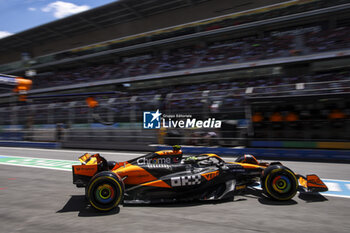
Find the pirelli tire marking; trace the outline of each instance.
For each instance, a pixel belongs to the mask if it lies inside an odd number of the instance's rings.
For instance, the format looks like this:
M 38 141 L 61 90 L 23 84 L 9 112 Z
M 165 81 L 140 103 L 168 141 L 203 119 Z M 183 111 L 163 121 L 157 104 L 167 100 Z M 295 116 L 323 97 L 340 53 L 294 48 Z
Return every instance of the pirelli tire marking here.
M 201 175 L 199 174 L 195 174 L 197 175 L 192 175 L 176 177 L 171 178 L 171 186 L 174 187 L 188 186 L 193 185 L 197 185 L 201 183 Z

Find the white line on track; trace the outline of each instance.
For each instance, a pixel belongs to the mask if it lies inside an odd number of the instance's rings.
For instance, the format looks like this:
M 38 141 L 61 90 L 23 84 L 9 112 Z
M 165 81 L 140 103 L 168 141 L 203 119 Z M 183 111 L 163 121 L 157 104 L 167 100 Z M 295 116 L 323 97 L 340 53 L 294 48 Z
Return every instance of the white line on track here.
M 338 192 L 342 191 L 342 190 L 339 185 L 338 183 L 328 182 L 324 182 L 326 186 L 327 186 L 329 191 L 333 191 Z
M 58 168 L 46 167 L 31 165 L 16 164 L 4 163 L 0 162 L 1 165 L 5 165 L 16 166 L 25 167 L 38 168 L 45 169 L 54 170 L 67 171 L 71 172 L 73 170 L 71 169 L 64 169 Z
M 321 195 L 326 196 L 338 197 L 345 198 L 350 198 L 350 196 L 343 195 L 333 194 L 324 193 L 320 193 Z
M 31 157 L 27 156 L 29 157 L 25 156 L 26 157 L 20 156 L 8 155 L 0 154 L 0 158 L 2 156 L 12 158 L 21 158 L 28 159 L 26 158 L 31 159 L 38 159 L 47 160 L 60 161 L 75 162 L 79 162 L 79 160 L 71 160 L 55 159 L 48 158 L 36 157 Z M 0 164 L 4 164 L 6 163 L 2 163 Z
M 332 181 L 345 182 L 350 182 L 350 180 L 343 180 L 335 179 L 321 178 L 322 180 L 326 180 L 332 182 Z

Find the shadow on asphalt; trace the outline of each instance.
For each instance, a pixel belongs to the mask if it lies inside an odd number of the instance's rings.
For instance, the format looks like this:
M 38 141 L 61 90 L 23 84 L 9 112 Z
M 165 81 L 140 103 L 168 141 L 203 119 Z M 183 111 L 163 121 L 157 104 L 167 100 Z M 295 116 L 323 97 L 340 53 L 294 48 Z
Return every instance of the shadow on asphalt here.
M 287 201 L 278 201 L 264 197 L 265 198 L 260 198 L 258 199 L 259 203 L 266 205 L 285 206 L 288 205 L 294 205 L 298 203 L 296 201 L 292 199 Z
M 287 201 L 277 201 L 266 197 L 260 189 L 249 188 L 242 192 L 238 193 L 232 198 L 223 200 L 215 201 L 210 200 L 204 201 L 186 201 L 166 203 L 124 203 L 123 206 L 128 207 L 140 207 L 144 206 L 151 207 L 175 208 L 196 206 L 203 205 L 213 205 L 230 202 L 236 202 L 245 201 L 252 198 L 257 199 L 259 203 L 265 205 L 283 206 L 290 205 L 294 205 L 298 202 L 292 199 Z M 96 210 L 89 204 L 84 195 L 73 195 L 61 210 L 57 211 L 57 213 L 74 212 L 78 212 L 78 216 L 83 217 L 87 217 L 102 216 L 118 214 L 121 208 L 118 207 L 112 211 L 106 212 L 101 212 Z M 329 200 L 320 194 L 299 193 L 298 197 L 302 200 L 308 203 L 328 201 Z
M 258 189 L 251 188 L 247 188 L 243 195 L 252 198 L 257 198 L 259 202 L 260 203 L 266 205 L 294 205 L 298 203 L 296 201 L 292 199 L 287 201 L 277 201 L 269 198 L 263 194 L 262 190 Z M 298 196 L 300 199 L 308 203 L 328 201 L 328 199 L 318 193 L 302 193 L 300 192 Z
M 247 188 L 245 192 L 242 195 L 246 197 L 252 198 L 256 198 L 260 204 L 267 205 L 280 205 L 278 206 L 294 205 L 298 203 L 292 199 L 287 201 L 277 201 L 269 198 L 263 194 L 262 190 L 258 189 L 251 188 Z
M 96 210 L 92 207 L 90 205 L 86 199 L 84 195 L 73 195 L 68 201 L 62 209 L 57 211 L 56 213 L 74 212 L 78 212 L 78 216 L 83 217 L 87 217 L 102 216 L 118 214 L 120 210 L 119 206 L 115 209 L 108 212 L 101 212 Z
M 308 203 L 319 202 L 328 201 L 328 199 L 322 195 L 318 193 L 300 193 L 298 197 L 303 200 L 307 202 Z

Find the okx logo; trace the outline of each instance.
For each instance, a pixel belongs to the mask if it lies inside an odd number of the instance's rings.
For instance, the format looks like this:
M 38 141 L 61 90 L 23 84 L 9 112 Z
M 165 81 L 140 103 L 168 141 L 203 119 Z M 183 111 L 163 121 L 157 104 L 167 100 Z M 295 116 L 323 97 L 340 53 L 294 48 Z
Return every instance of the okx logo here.
M 159 108 L 156 112 L 143 112 L 143 125 L 144 129 L 160 129 L 161 125 L 161 121 L 160 117 L 162 113 L 159 112 Z

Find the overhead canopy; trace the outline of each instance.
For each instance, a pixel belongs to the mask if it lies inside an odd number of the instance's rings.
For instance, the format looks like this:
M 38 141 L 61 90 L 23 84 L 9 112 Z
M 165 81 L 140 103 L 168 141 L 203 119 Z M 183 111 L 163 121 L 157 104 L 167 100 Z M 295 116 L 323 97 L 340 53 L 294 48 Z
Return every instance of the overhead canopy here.
M 93 28 L 97 29 L 101 29 L 112 25 L 119 24 L 157 14 L 175 9 L 197 4 L 210 0 L 141 0 L 119 0 L 103 6 L 96 8 L 68 17 L 45 24 L 4 38 L 0 40 L 0 51 L 23 47 L 27 45 L 59 37 L 68 38 L 73 35 L 84 32 Z

